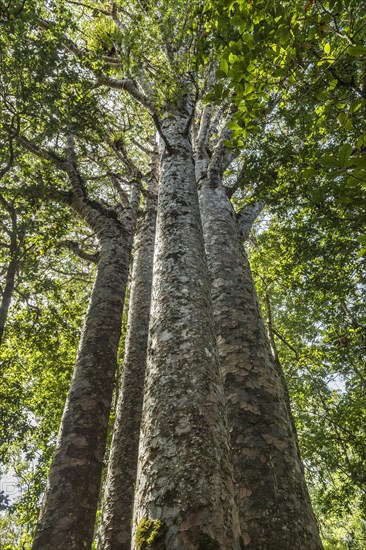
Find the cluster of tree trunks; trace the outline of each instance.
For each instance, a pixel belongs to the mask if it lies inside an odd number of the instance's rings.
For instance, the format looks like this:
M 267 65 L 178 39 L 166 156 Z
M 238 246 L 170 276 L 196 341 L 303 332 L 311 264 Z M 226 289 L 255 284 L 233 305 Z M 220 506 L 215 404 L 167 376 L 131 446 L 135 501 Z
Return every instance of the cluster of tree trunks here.
M 134 549 L 185 550 L 293 549 L 320 550 L 322 546 L 306 486 L 283 377 L 272 354 L 258 304 L 243 241 L 258 206 L 237 216 L 221 179 L 227 162 L 222 142 L 209 152 L 209 137 L 212 111 L 205 110 L 192 147 L 195 103 L 189 94 L 174 105 L 168 105 L 159 122 L 160 148 L 155 170 L 159 180 L 157 209 L 153 184 L 148 188 L 136 232 L 125 358 L 104 492 L 98 546 L 100 550 Z M 84 328 L 33 548 L 73 550 L 91 548 L 101 480 L 126 285 L 138 205 L 135 199 L 123 220 L 95 207 L 74 190 L 72 205 L 100 237 L 100 253 L 95 284 Z

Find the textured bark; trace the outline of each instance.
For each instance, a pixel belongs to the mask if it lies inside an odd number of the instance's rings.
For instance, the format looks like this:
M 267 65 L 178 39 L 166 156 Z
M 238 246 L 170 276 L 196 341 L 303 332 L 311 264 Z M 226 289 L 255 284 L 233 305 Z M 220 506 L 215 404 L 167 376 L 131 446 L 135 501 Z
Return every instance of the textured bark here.
M 66 403 L 58 440 L 33 546 L 33 550 L 46 549 L 78 550 L 91 547 L 95 518 L 98 502 L 101 476 L 116 363 L 122 315 L 136 212 L 136 200 L 123 223 L 117 220 L 116 216 L 92 205 L 87 200 L 76 197 L 75 207 L 97 233 L 101 246 L 96 278 L 80 342 L 74 373 Z
M 130 550 L 131 544 L 133 502 L 137 471 L 137 463 L 144 385 L 151 297 L 156 217 L 156 186 L 152 186 L 148 192 L 143 213 L 139 221 L 134 244 L 134 256 L 126 342 L 126 347 L 120 391 L 117 403 L 116 419 L 114 427 L 105 488 L 100 534 L 98 547 L 103 550 Z
M 239 548 L 237 537 L 238 526 L 235 516 L 231 467 L 228 454 L 228 442 L 224 411 L 224 398 L 213 331 L 209 281 L 204 251 L 191 145 L 188 136 L 192 108 L 168 114 L 162 124 L 162 130 L 170 147 L 163 152 L 159 192 L 157 229 L 149 345 L 139 457 L 139 467 L 135 503 L 133 549 L 152 548 L 162 550 L 235 550 Z
M 200 189 L 200 204 L 207 257 L 212 284 L 212 297 L 220 362 L 225 379 L 225 388 L 233 454 L 234 472 L 244 545 L 247 550 L 279 549 L 284 550 L 318 550 L 322 548 L 317 525 L 312 510 L 291 419 L 284 382 L 271 352 L 258 303 L 248 261 L 244 252 L 239 224 L 231 204 L 222 187 L 213 187 L 207 179 Z
M 2 291 L 0 306 L 0 346 L 2 343 L 5 327 L 12 298 L 15 286 L 15 281 L 19 260 L 19 252 L 21 244 L 21 237 L 18 233 L 17 215 L 14 206 L 7 201 L 1 193 L 0 195 L 0 203 L 10 218 L 11 228 L 7 232 L 10 239 L 9 248 L 9 253 L 10 259 L 6 270 L 4 287 Z
M 0 305 L 0 345 L 2 344 L 3 336 L 8 315 L 10 305 L 14 289 L 15 284 L 15 280 L 18 263 L 18 259 L 15 255 L 10 261 L 7 268 L 5 280 L 5 284 Z
M 237 220 L 242 238 L 242 241 L 245 242 L 249 236 L 251 230 L 255 221 L 265 206 L 265 202 L 262 200 L 257 200 L 242 208 L 242 209 L 237 216 Z

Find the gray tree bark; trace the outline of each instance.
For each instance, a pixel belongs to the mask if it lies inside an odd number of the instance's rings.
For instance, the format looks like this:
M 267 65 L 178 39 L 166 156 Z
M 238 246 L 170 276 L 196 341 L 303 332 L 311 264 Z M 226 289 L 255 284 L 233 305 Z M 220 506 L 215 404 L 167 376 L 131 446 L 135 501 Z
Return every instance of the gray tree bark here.
M 18 265 L 18 259 L 15 251 L 13 256 L 10 260 L 6 270 L 5 281 L 4 289 L 2 293 L 2 297 L 0 305 L 0 346 L 2 343 L 3 337 L 6 323 L 8 316 L 10 306 L 15 284 L 16 273 Z
M 8 231 L 9 243 L 8 247 L 9 253 L 9 262 L 6 268 L 4 286 L 1 290 L 0 315 L 0 346 L 2 343 L 5 327 L 7 320 L 10 306 L 15 286 L 16 273 L 18 268 L 19 260 L 19 251 L 21 244 L 21 237 L 18 231 L 17 215 L 14 206 L 6 200 L 4 196 L 0 193 L 0 203 L 9 216 L 11 228 Z
M 146 362 L 152 283 L 156 217 L 158 158 L 154 158 L 151 166 L 153 178 L 147 190 L 144 208 L 138 223 L 137 231 L 134 242 L 134 255 L 126 341 L 126 348 L 121 383 L 116 410 L 116 415 L 103 500 L 102 515 L 98 546 L 101 550 L 130 550 L 131 544 L 133 503 L 137 469 L 137 464 Z
M 56 448 L 34 540 L 32 550 L 79 550 L 83 548 L 91 549 L 95 518 L 98 502 L 109 415 L 111 403 L 127 277 L 138 203 L 138 192 L 137 188 L 130 208 L 125 210 L 124 220 L 117 216 L 115 212 L 88 200 L 81 184 L 76 181 L 80 176 L 74 168 L 70 173 L 70 180 L 75 177 L 74 192 L 68 196 L 70 203 L 98 235 L 100 246 L 100 254 L 95 282 L 79 345 L 74 373 L 65 407 Z
M 295 549 L 318 550 L 322 549 L 318 528 L 311 506 L 295 435 L 283 380 L 271 352 L 257 299 L 248 261 L 243 248 L 243 235 L 240 227 L 251 215 L 237 217 L 222 185 L 211 184 L 208 159 L 206 167 L 199 174 L 201 186 L 199 195 L 206 251 L 211 279 L 212 297 L 220 363 L 225 380 L 225 389 L 233 455 L 234 473 L 244 547 L 248 550 L 265 550 L 272 549 L 291 550 Z
M 239 548 L 237 518 L 235 514 L 232 474 L 228 448 L 227 426 L 225 421 L 224 398 L 214 336 L 209 283 L 199 211 L 192 150 L 188 135 L 193 106 L 188 101 L 174 112 L 167 112 L 161 126 L 166 146 L 162 152 L 158 207 L 158 214 L 148 358 L 139 455 L 138 481 L 135 500 L 134 549 L 152 548 L 162 550 L 235 550 Z

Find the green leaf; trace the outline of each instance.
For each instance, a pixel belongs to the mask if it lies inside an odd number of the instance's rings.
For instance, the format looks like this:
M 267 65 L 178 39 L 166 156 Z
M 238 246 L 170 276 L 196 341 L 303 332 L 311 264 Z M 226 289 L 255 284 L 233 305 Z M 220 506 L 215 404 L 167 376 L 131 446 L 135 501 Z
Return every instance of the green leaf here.
M 309 168 L 305 168 L 302 172 L 302 176 L 306 179 L 310 178 L 311 177 L 316 175 L 317 173 L 317 172 L 314 168 L 308 167 Z
M 253 90 L 254 88 L 254 84 L 251 82 L 250 82 L 245 85 L 245 87 L 244 94 L 246 95 L 250 94 Z
M 362 99 L 356 99 L 351 102 L 350 109 L 351 112 L 357 112 L 361 107 L 363 102 Z
M 227 77 L 225 76 L 227 76 L 225 72 L 220 69 L 219 68 L 216 72 L 216 77 L 220 79 L 225 78 Z
M 338 119 L 340 123 L 340 124 L 344 124 L 346 122 L 347 118 L 347 114 L 343 112 L 342 112 L 338 115 Z
M 356 143 L 356 147 L 359 149 L 364 145 L 366 145 L 366 134 L 362 134 L 358 139 Z
M 236 129 L 240 128 L 237 122 L 238 121 L 229 121 L 227 125 L 228 128 L 232 130 L 238 130 Z
M 216 83 L 214 88 L 214 92 L 215 96 L 217 99 L 221 98 L 223 90 L 223 85 L 220 81 L 220 83 Z
M 353 125 L 352 120 L 353 119 L 349 118 L 348 119 L 344 125 L 344 129 L 348 131 L 351 130 L 351 129 Z
M 326 43 L 324 47 L 324 52 L 327 54 L 329 54 L 331 50 L 331 47 L 330 43 Z
M 320 164 L 323 166 L 327 168 L 338 167 L 339 164 L 337 160 L 332 156 L 328 155 L 329 156 L 325 156 L 320 159 Z
M 354 57 L 360 57 L 366 55 L 366 47 L 361 45 L 358 45 L 354 46 L 349 46 L 346 51 L 347 51 L 348 54 Z
M 328 99 L 327 98 L 329 94 L 329 91 L 327 90 L 322 90 L 316 93 L 316 99 L 320 100 L 324 99 Z
M 344 144 L 340 149 L 338 154 L 338 158 L 340 163 L 342 167 L 345 167 L 352 153 L 353 149 L 353 147 L 349 144 Z
M 220 62 L 219 68 L 226 76 L 228 73 L 228 71 L 229 69 L 227 60 L 223 58 Z
M 352 164 L 353 164 L 360 168 L 366 168 L 366 158 L 365 156 L 361 154 L 362 155 L 352 157 Z

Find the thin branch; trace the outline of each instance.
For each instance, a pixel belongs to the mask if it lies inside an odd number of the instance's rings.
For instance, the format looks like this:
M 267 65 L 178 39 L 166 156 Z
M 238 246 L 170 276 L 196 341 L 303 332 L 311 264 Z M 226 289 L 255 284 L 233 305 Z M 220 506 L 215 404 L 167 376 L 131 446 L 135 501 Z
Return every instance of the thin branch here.
M 9 171 L 12 166 L 14 159 L 14 154 L 13 143 L 14 139 L 18 136 L 19 132 L 20 121 L 18 117 L 13 116 L 11 124 L 8 130 L 9 153 L 9 157 L 7 162 L 5 166 L 0 170 L 0 179 Z M 16 121 L 16 127 L 14 127 L 15 119 Z
M 110 12 L 97 7 L 92 5 L 81 2 L 69 0 L 66 0 L 66 3 L 78 6 L 88 8 L 86 9 L 91 9 L 92 11 L 100 13 L 107 16 L 111 16 L 111 14 Z
M 9 203 L 0 192 L 0 203 L 8 213 L 10 217 L 11 221 L 11 230 L 8 230 L 5 226 L 4 229 L 8 235 L 10 239 L 10 251 L 12 255 L 17 251 L 18 245 L 18 229 L 17 216 L 16 211 L 13 204 Z
M 90 50 L 85 48 L 81 48 L 74 42 L 69 38 L 63 35 L 62 41 L 66 49 L 75 55 L 79 60 L 83 61 L 86 67 L 94 71 L 94 69 L 89 61 L 89 57 L 98 55 L 96 53 Z M 112 56 L 104 55 L 98 57 L 107 64 L 120 66 L 121 64 L 120 60 Z M 54 25 L 38 17 L 38 25 L 41 29 L 46 30 L 52 30 Z
M 154 150 L 149 149 L 141 144 L 136 140 L 132 138 L 131 139 L 132 143 L 136 145 L 140 150 L 149 155 L 154 152 L 152 151 Z
M 319 0 L 318 3 L 323 11 L 332 18 L 334 24 L 334 28 L 328 23 L 325 21 L 326 26 L 339 37 L 347 41 L 349 45 L 355 45 L 355 43 L 348 35 L 341 33 L 340 28 L 339 30 L 338 22 L 336 17 L 332 12 L 325 8 L 325 7 Z
M 150 98 L 141 91 L 133 80 L 128 78 L 118 79 L 113 79 L 104 75 L 100 75 L 97 79 L 95 87 L 106 86 L 112 89 L 124 90 L 128 93 L 141 104 L 149 110 L 149 112 L 153 114 L 155 112 L 153 104 Z
M 290 344 L 286 338 L 279 333 L 276 329 L 272 328 L 273 334 L 279 338 L 294 354 L 297 361 L 299 358 L 299 354 L 297 350 Z
M 249 235 L 253 225 L 255 221 L 266 205 L 264 200 L 258 200 L 244 206 L 237 215 L 237 218 L 243 240 L 245 242 Z
M 26 138 L 18 135 L 17 141 L 27 150 L 40 158 L 51 161 L 57 165 L 63 171 L 67 172 L 67 161 L 63 158 L 50 149 L 42 148 L 35 144 L 31 142 Z
M 172 153 L 173 149 L 162 130 L 162 128 L 160 122 L 160 121 L 157 115 L 153 114 L 152 117 L 159 135 L 163 141 L 165 145 L 166 149 L 169 154 Z
M 92 263 L 97 264 L 98 263 L 100 254 L 97 252 L 93 254 L 88 253 L 81 249 L 78 243 L 74 241 L 69 240 L 59 241 L 58 246 L 66 248 L 82 259 Z
M 208 144 L 210 128 L 213 112 L 213 106 L 214 105 L 210 104 L 205 106 L 201 117 L 200 124 L 196 141 L 195 146 L 196 154 L 201 155 L 199 154 L 204 154 Z
M 135 177 L 141 178 L 142 174 L 141 172 L 129 155 L 122 140 L 116 140 L 114 141 L 107 138 L 107 141 L 115 153 L 119 160 L 121 160 L 128 169 L 134 178 Z
M 112 184 L 118 195 L 122 205 L 125 206 L 130 206 L 130 201 L 128 195 L 123 189 L 116 175 L 111 173 L 110 178 Z
M 305 95 L 307 95 L 323 77 L 328 70 L 332 76 L 338 81 L 340 85 L 350 88 L 357 92 L 361 97 L 366 97 L 366 91 L 358 87 L 353 80 L 348 82 L 342 79 L 336 71 L 334 67 L 335 62 L 339 60 L 349 47 L 348 44 L 342 51 L 338 53 L 334 60 L 322 71 L 314 83 L 312 83 Z M 317 52 L 315 48 L 311 48 L 310 50 L 314 55 L 318 59 L 322 59 L 321 55 Z M 359 33 L 362 28 L 366 25 L 366 23 L 360 27 L 355 35 Z

